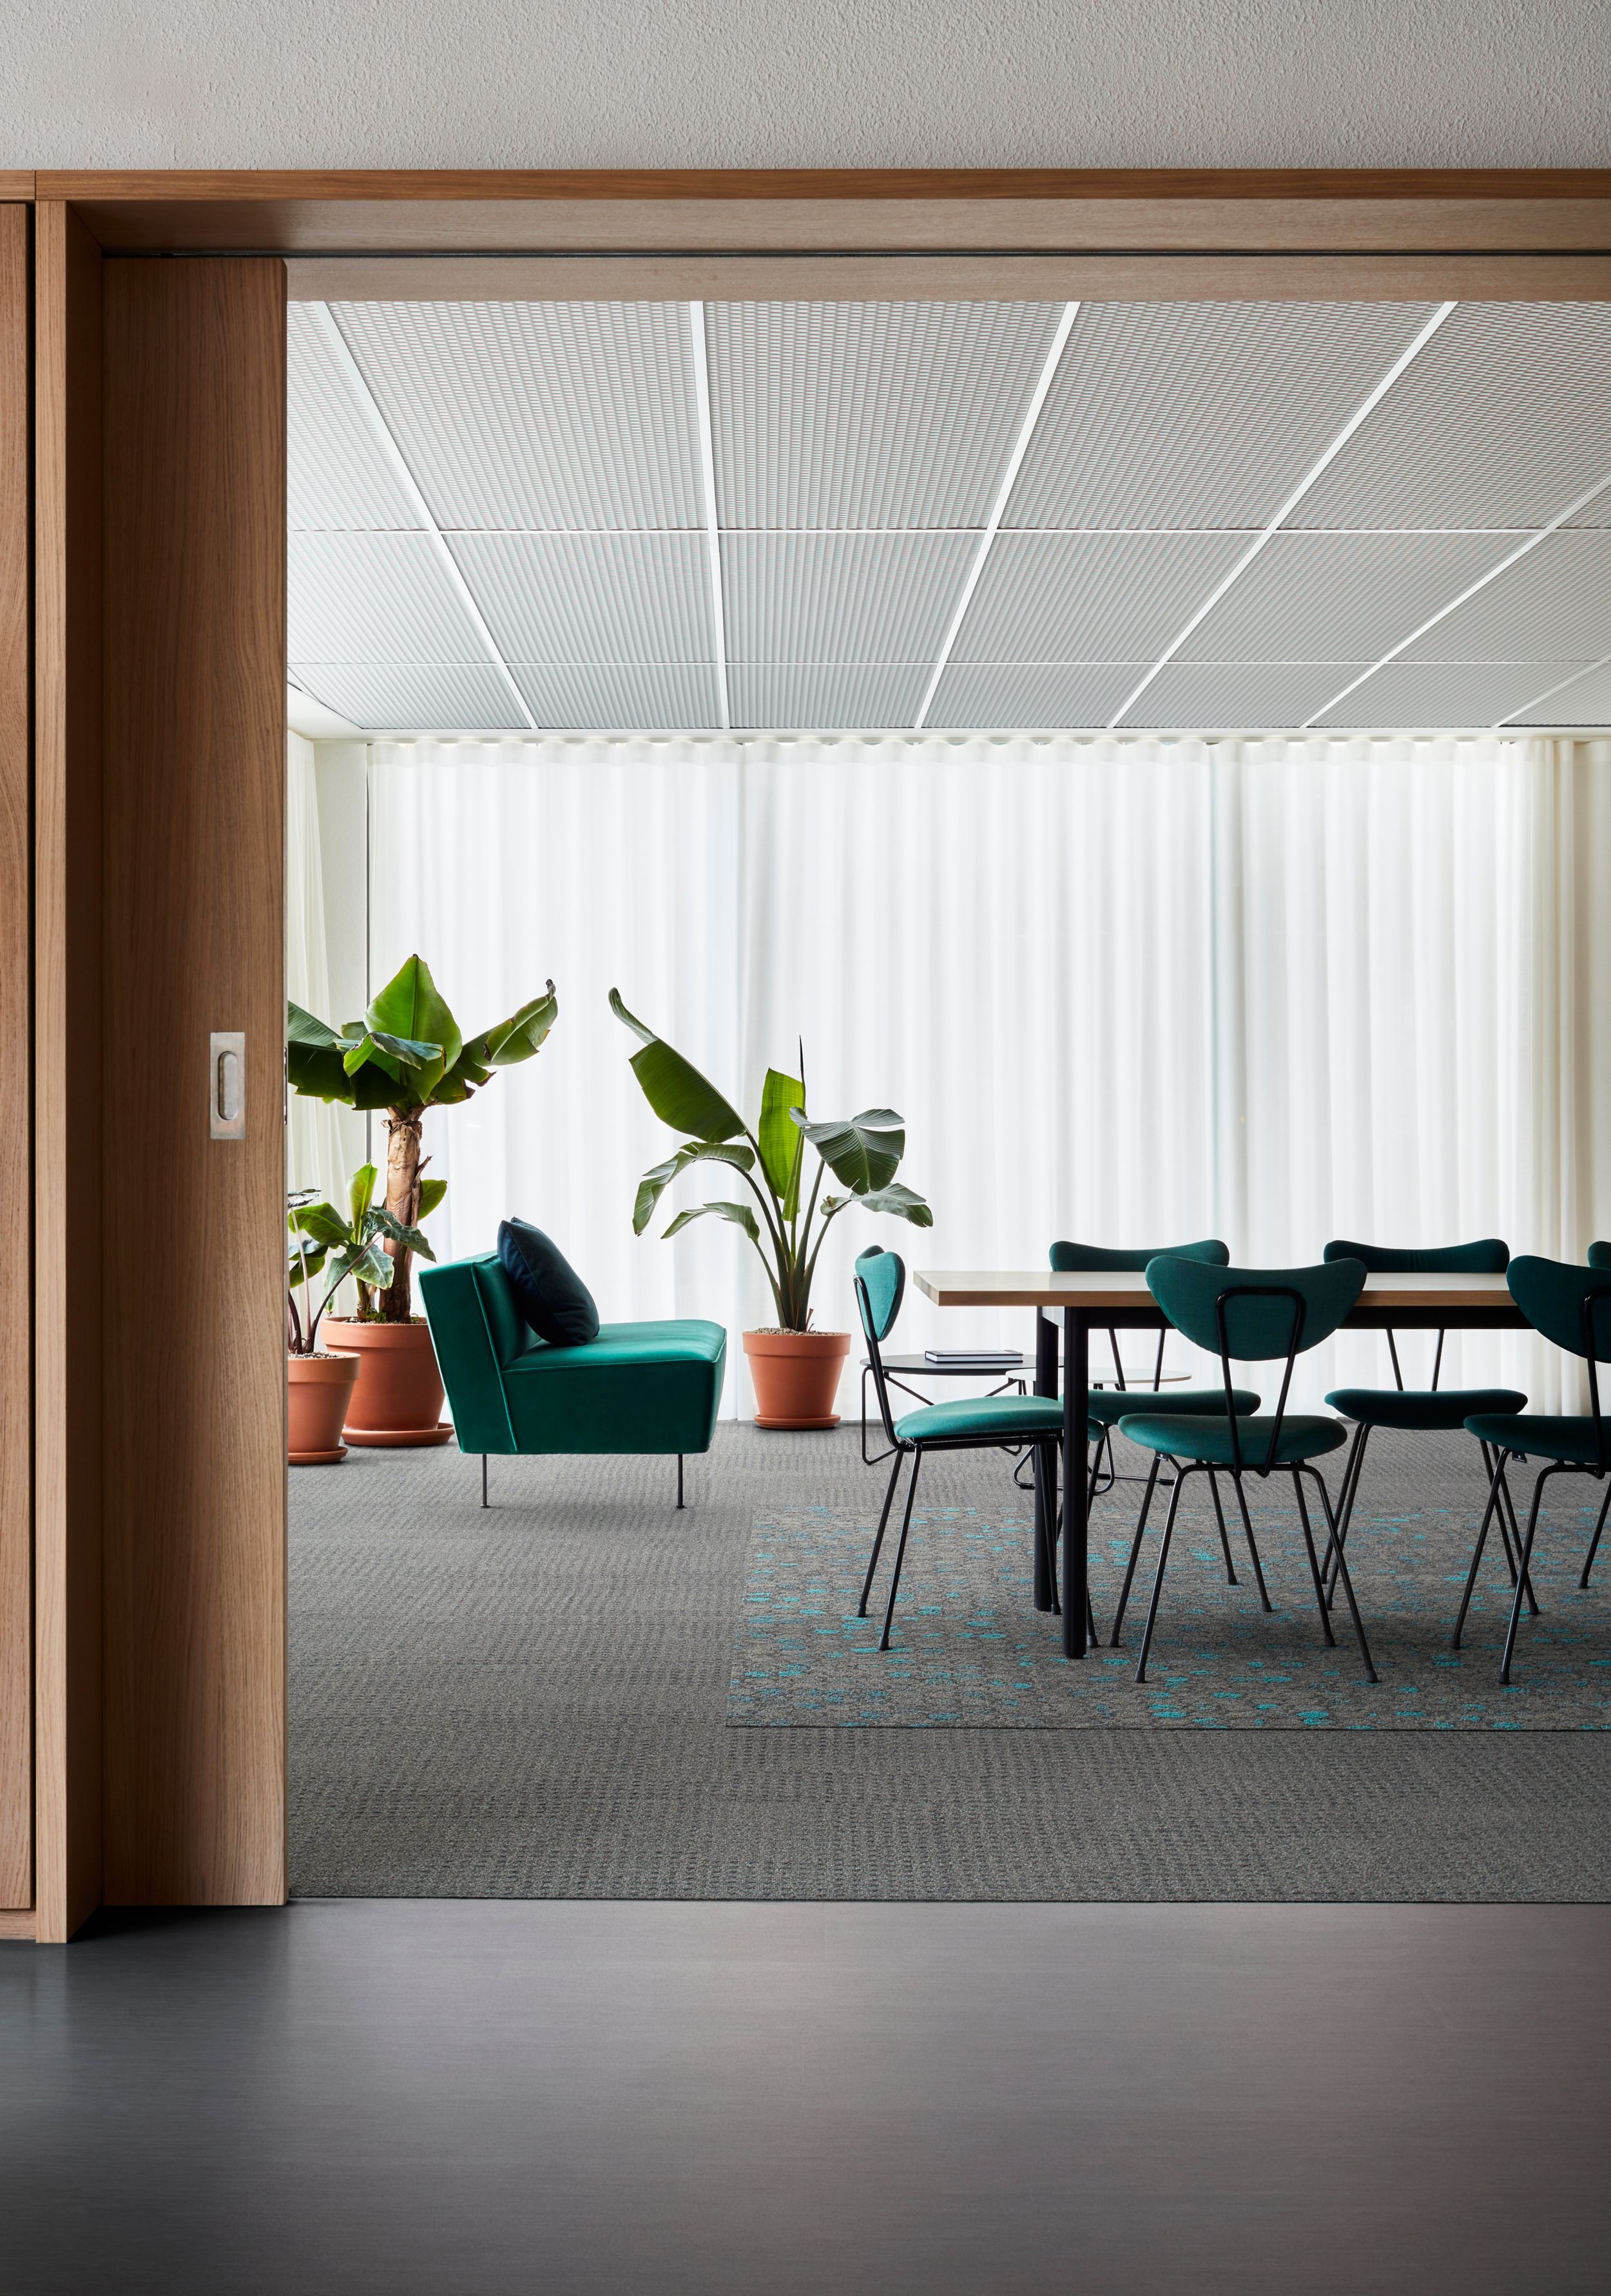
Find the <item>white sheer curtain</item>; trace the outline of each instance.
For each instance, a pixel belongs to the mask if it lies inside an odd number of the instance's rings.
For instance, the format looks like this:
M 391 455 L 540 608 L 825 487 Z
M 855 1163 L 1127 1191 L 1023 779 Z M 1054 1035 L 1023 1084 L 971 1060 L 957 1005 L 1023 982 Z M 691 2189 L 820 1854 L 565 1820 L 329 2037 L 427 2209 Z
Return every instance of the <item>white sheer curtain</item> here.
M 930 1267 L 1040 1266 L 1054 1235 L 1124 1244 L 1221 1234 L 1237 1257 L 1270 1265 L 1311 1260 L 1334 1234 L 1415 1244 L 1497 1233 L 1519 1249 L 1573 1257 L 1611 1222 L 1611 925 L 1593 890 L 1611 858 L 1611 744 L 1486 737 L 1214 741 L 1134 739 L 413 742 L 374 745 L 374 978 L 419 947 L 467 1029 L 497 1019 L 554 976 L 562 1017 L 543 1054 L 429 1125 L 428 1146 L 451 1191 L 432 1230 L 443 1255 L 486 1248 L 509 1210 L 548 1227 L 591 1283 L 605 1317 L 700 1313 L 727 1320 L 735 1338 L 729 1408 L 746 1406 L 736 1333 L 768 1312 L 760 1275 L 737 1232 L 703 1222 L 670 1245 L 630 1234 L 636 1179 L 669 1145 L 626 1067 L 632 1042 L 606 1011 L 609 986 L 750 1108 L 767 1063 L 789 1066 L 802 1038 L 812 1108 L 826 1115 L 887 1102 L 908 1119 L 906 1177 L 934 1204 L 932 1233 L 846 1213 L 821 1264 L 817 1320 L 849 1321 L 848 1263 L 875 1236 Z M 1561 1391 L 1553 1353 L 1511 1339 L 1451 1341 L 1444 1378 L 1512 1374 L 1546 1407 Z M 1023 1316 L 960 1318 L 910 1299 L 900 1343 L 1028 1337 Z M 1341 1376 L 1383 1376 L 1381 1341 L 1353 1335 L 1311 1360 L 1306 1394 Z M 702 1201 L 696 1173 L 676 1201 Z
M 325 882 L 316 786 L 316 752 L 313 743 L 287 732 L 286 995 L 323 1019 L 333 1019 L 331 1009 L 324 900 Z M 292 1095 L 287 1101 L 286 1174 L 288 1189 L 314 1188 L 340 1205 L 346 1201 L 346 1177 L 336 1111 L 326 1104 Z

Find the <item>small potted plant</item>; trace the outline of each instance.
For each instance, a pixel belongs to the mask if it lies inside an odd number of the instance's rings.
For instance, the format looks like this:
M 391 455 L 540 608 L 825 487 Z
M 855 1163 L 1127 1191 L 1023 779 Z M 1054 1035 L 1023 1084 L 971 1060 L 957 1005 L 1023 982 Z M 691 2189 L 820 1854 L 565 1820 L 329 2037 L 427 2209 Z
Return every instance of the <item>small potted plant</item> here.
M 388 1284 L 393 1265 L 382 1247 L 382 1218 L 370 1208 L 376 1170 L 366 1165 L 354 1177 L 351 1188 L 352 1217 L 346 1221 L 329 1201 L 316 1201 L 315 1190 L 295 1191 L 287 1195 L 288 1250 L 286 1305 L 289 1457 L 292 1464 L 338 1464 L 347 1456 L 341 1435 L 349 1398 L 360 1367 L 354 1355 L 320 1351 L 320 1328 L 330 1302 L 341 1283 L 351 1277 L 366 1285 Z
M 427 1111 L 464 1102 L 498 1070 L 535 1055 L 558 1015 L 554 984 L 494 1028 L 466 1042 L 422 958 L 414 955 L 373 1001 L 363 1018 L 336 1029 L 293 1003 L 288 1004 L 287 1075 L 293 1091 L 361 1110 L 384 1111 L 388 1139 L 382 1247 L 391 1264 L 390 1281 L 373 1295 L 363 1290 L 356 1318 L 327 1318 L 326 1347 L 358 1355 L 362 1366 L 345 1425 L 349 1439 L 371 1445 L 418 1446 L 447 1440 L 453 1431 L 441 1423 L 443 1391 L 427 1324 L 412 1313 L 411 1258 L 424 1248 L 419 1226 L 444 1193 L 445 1184 L 425 1179 L 421 1138 Z
M 933 1215 L 924 1199 L 894 1177 L 905 1149 L 904 1119 L 888 1109 L 869 1110 L 849 1119 L 813 1124 L 808 1118 L 804 1080 L 769 1069 L 754 1128 L 701 1073 L 630 1013 L 612 988 L 611 1010 L 641 1041 L 630 1062 L 654 1114 L 686 1137 L 670 1158 L 646 1173 L 638 1185 L 634 1212 L 634 1233 L 644 1233 L 666 1187 L 694 1162 L 709 1160 L 727 1165 L 741 1177 L 755 1203 L 719 1200 L 676 1215 L 663 1233 L 667 1240 L 708 1213 L 739 1226 L 757 1247 L 778 1316 L 776 1327 L 745 1332 L 744 1342 L 756 1390 L 756 1424 L 775 1428 L 827 1428 L 838 1423 L 834 1406 L 850 1334 L 812 1328 L 810 1298 L 818 1256 L 830 1224 L 851 1204 L 931 1227 Z M 803 1189 L 804 1151 L 808 1142 L 818 1159 L 807 1196 Z M 846 1193 L 821 1194 L 824 1170 L 830 1171 Z

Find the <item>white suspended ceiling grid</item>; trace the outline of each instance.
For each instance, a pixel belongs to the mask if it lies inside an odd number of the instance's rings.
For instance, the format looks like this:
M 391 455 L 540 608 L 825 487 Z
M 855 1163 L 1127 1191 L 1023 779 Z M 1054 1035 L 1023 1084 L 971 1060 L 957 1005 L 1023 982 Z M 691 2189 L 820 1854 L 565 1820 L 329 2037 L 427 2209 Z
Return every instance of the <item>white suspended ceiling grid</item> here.
M 290 306 L 290 655 L 293 685 L 364 731 L 718 731 L 1409 728 L 1611 724 L 1611 305 L 366 303 Z

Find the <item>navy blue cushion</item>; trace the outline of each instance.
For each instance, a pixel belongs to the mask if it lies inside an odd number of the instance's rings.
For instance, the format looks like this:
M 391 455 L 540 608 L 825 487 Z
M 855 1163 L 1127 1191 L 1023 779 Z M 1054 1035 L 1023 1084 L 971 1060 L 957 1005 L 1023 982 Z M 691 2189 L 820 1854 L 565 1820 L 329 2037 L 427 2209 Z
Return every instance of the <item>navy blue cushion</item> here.
M 552 1240 L 541 1230 L 521 1219 L 506 1219 L 499 1226 L 497 1251 L 523 1318 L 540 1339 L 555 1347 L 588 1345 L 597 1338 L 600 1327 L 597 1309 L 590 1292 Z

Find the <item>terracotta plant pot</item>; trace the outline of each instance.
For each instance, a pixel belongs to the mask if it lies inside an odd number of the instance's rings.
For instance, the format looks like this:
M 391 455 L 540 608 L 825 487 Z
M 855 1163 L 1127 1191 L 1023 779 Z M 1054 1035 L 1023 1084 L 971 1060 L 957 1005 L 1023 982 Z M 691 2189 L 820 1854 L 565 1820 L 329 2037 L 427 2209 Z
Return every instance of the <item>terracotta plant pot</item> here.
M 341 1434 L 348 1404 L 358 1374 L 358 1360 L 350 1355 L 288 1356 L 288 1456 L 292 1464 L 339 1464 L 347 1456 Z
M 452 1424 L 441 1421 L 444 1391 L 427 1324 L 422 1318 L 400 1324 L 325 1316 L 319 1333 L 328 1349 L 356 1354 L 360 1367 L 343 1429 L 348 1442 L 361 1446 L 395 1447 L 422 1447 L 447 1442 L 453 1435 Z
M 839 1424 L 839 1414 L 834 1409 L 842 1367 L 850 1349 L 850 1336 L 846 1332 L 752 1331 L 744 1333 L 744 1344 L 756 1392 L 755 1424 L 769 1429 L 828 1429 Z

